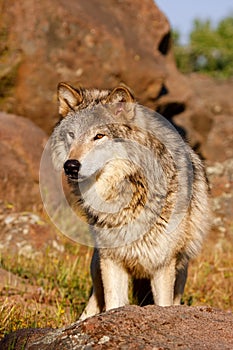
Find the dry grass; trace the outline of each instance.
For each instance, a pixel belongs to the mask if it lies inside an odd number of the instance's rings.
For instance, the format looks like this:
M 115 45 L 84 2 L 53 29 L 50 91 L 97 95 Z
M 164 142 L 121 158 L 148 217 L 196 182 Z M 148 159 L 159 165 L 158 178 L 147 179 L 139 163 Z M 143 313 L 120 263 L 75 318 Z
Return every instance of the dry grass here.
M 68 246 L 66 249 L 66 253 L 56 256 L 48 254 L 32 260 L 21 256 L 13 257 L 9 256 L 2 258 L 1 267 L 19 276 L 21 280 L 25 281 L 25 286 L 23 291 L 15 287 L 7 286 L 1 290 L 0 297 L 0 337 L 19 328 L 30 327 L 59 327 L 69 324 L 77 319 L 83 308 L 89 296 L 91 286 L 91 282 L 89 274 L 89 268 L 92 250 L 87 248 L 84 253 L 80 253 L 80 247 Z M 27 289 L 28 284 L 30 287 L 28 293 Z
M 31 260 L 20 257 L 9 257 L 2 258 L 2 267 L 10 271 L 19 276 L 28 284 L 35 287 L 35 293 L 28 293 L 12 292 L 11 288 L 3 288 L 0 295 L 0 338 L 5 334 L 20 328 L 29 327 L 59 327 L 69 324 L 77 319 L 83 308 L 88 298 L 91 286 L 89 271 L 89 266 L 92 250 L 88 248 L 81 252 L 80 247 L 66 246 L 66 253 L 57 258 L 48 254 L 38 260 Z M 233 248 L 232 243 L 233 231 L 227 236 L 217 237 L 216 233 L 212 233 L 205 245 L 202 254 L 190 265 L 189 276 L 184 297 L 184 303 L 191 305 L 209 305 L 226 310 L 229 309 L 233 310 Z
M 233 243 L 232 245 L 233 237 L 233 231 L 225 235 L 217 235 L 216 232 L 212 232 L 202 251 L 201 255 L 191 264 L 189 271 L 189 277 L 187 282 L 184 300 L 186 304 L 199 305 L 205 304 L 226 310 L 233 310 Z

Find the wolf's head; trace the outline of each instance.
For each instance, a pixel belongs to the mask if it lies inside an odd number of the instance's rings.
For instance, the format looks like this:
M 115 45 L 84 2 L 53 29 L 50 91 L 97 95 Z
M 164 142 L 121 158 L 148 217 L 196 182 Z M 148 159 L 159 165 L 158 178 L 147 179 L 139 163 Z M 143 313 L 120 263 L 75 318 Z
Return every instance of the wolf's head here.
M 93 149 L 93 159 L 101 165 L 101 160 L 98 156 L 99 153 L 105 154 L 105 159 L 110 156 L 109 141 L 117 137 L 114 132 L 118 129 L 110 125 L 117 124 L 127 123 L 133 118 L 134 112 L 134 98 L 130 90 L 124 86 L 120 86 L 112 90 L 105 90 L 74 88 L 65 83 L 58 84 L 58 92 L 59 110 L 60 114 L 63 118 L 55 128 L 51 138 L 52 144 L 52 156 L 55 168 L 62 169 L 66 161 L 65 171 L 67 176 L 74 177 L 78 174 L 83 158 Z

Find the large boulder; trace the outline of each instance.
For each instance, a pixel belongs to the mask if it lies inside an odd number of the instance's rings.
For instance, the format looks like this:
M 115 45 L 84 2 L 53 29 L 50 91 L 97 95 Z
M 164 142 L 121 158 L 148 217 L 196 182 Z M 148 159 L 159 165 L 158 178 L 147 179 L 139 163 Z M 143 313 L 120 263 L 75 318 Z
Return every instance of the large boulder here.
M 15 2 L 3 1 L 0 26 L 2 61 L 0 72 L 1 83 L 0 88 L 0 108 L 30 118 L 45 130 L 49 132 L 57 120 L 56 101 L 56 88 L 58 81 L 76 81 L 87 87 L 110 88 L 122 82 L 130 86 L 140 98 L 140 102 L 151 108 L 156 108 L 168 117 L 183 111 L 186 103 L 191 94 L 188 84 L 185 79 L 177 70 L 174 62 L 169 23 L 153 0 L 127 0 L 123 1 L 103 0 L 70 0 L 42 1 L 20 0 Z
M 233 345 L 232 329 L 233 325 L 233 314 L 230 312 L 226 312 L 208 307 L 167 307 L 149 306 L 141 308 L 138 306 L 128 306 L 97 315 L 82 322 L 78 322 L 66 327 L 58 329 L 23 329 L 9 335 L 0 342 L 1 349 L 12 349 L 19 350 L 23 347 L 29 350 L 44 350 L 61 349 L 65 350 L 98 349 L 164 349 L 194 350 L 198 349 L 215 350 L 221 349 L 228 350 L 232 349 Z
M 48 137 L 45 132 L 34 124 L 33 122 L 25 118 L 11 114 L 0 112 L 0 122 L 1 126 L 0 133 L 0 160 L 1 165 L 0 180 L 0 197 L 3 202 L 7 204 L 13 204 L 17 210 L 25 211 L 28 210 L 39 210 L 42 206 L 39 188 L 39 171 L 41 156 Z
M 184 77 L 175 66 L 169 22 L 153 0 L 136 1 L 91 0 L 87 1 L 77 0 L 63 0 L 34 2 L 29 0 L 20 0 L 16 3 L 3 0 L 0 27 L 0 50 L 2 60 L 0 70 L 0 109 L 29 118 L 49 133 L 58 120 L 56 101 L 56 86 L 59 81 L 68 81 L 88 87 L 111 88 L 122 82 L 131 87 L 140 103 L 158 111 L 179 126 L 179 130 L 187 137 L 190 142 L 204 157 L 213 161 L 224 161 L 232 156 L 232 122 L 233 112 L 232 81 L 222 82 L 194 74 L 189 77 Z

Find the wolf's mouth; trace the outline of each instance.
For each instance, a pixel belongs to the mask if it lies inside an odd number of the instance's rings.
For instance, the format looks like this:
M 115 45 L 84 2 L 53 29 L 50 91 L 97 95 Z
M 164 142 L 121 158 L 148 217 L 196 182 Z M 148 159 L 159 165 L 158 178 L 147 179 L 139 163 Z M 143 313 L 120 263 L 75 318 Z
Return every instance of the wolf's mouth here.
M 103 169 L 99 169 L 94 172 L 94 173 L 89 175 L 83 174 L 82 173 L 81 164 L 78 160 L 74 159 L 68 159 L 64 164 L 64 171 L 67 178 L 70 183 L 78 183 L 83 184 L 86 189 L 86 186 L 90 187 L 92 185 L 98 180 L 101 174 Z

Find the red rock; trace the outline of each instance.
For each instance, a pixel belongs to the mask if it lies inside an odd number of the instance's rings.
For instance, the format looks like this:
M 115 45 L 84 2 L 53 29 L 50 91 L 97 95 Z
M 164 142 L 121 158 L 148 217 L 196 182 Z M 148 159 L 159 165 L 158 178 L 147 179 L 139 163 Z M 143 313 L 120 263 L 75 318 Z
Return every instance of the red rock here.
M 0 121 L 1 125 L 0 134 L 0 161 L 1 165 L 0 180 L 0 199 L 7 203 L 11 203 L 19 210 L 30 210 L 38 208 L 42 206 L 42 203 L 39 190 L 39 169 L 41 156 L 47 140 L 47 135 L 31 121 L 25 118 L 10 114 L 0 112 Z
M 1 89 L 2 97 L 0 107 L 5 110 L 28 117 L 34 121 L 46 131 L 51 130 L 57 120 L 56 97 L 56 87 L 59 81 L 77 81 L 87 87 L 94 87 L 105 88 L 114 87 L 121 82 L 129 85 L 140 99 L 140 102 L 152 108 L 158 108 L 166 113 L 166 105 L 169 104 L 169 114 L 175 114 L 174 104 L 180 109 L 190 96 L 191 91 L 186 81 L 177 70 L 174 62 L 170 34 L 170 27 L 168 21 L 152 0 L 128 0 L 122 1 L 104 0 L 71 0 L 67 1 L 61 0 L 53 1 L 42 0 L 38 2 L 27 0 L 20 0 L 16 2 L 4 2 L 0 27 L 0 31 L 5 34 L 1 37 L 1 47 L 4 52 L 4 61 L 0 73 L 5 82 Z M 158 97 L 166 93 L 160 100 Z
M 231 80 L 220 81 L 206 76 L 196 74 L 192 74 L 187 78 L 193 93 L 193 94 L 186 105 L 186 109 L 184 113 L 175 116 L 174 122 L 185 129 L 186 135 L 192 146 L 198 149 L 204 158 L 213 162 L 221 162 L 233 157 L 233 81 Z
M 218 162 L 224 161 L 233 157 L 233 115 L 216 115 L 213 121 L 212 127 L 206 138 L 205 142 L 203 142 L 202 148 L 203 152 L 203 156 L 207 159 L 213 161 L 220 161 Z
M 17 345 L 13 348 L 17 350 L 21 349 L 23 345 L 29 350 L 36 350 L 59 349 L 67 350 L 72 349 L 138 349 L 167 349 L 194 350 L 198 349 L 215 350 L 221 349 L 228 350 L 232 349 L 233 345 L 232 326 L 233 328 L 233 314 L 230 312 L 226 312 L 208 307 L 189 307 L 185 306 L 171 307 L 167 307 L 149 306 L 145 307 L 133 306 L 127 306 L 98 315 L 81 322 L 76 322 L 70 326 L 58 329 L 23 329 L 9 335 L 0 342 L 1 350 L 9 349 L 13 342 Z

